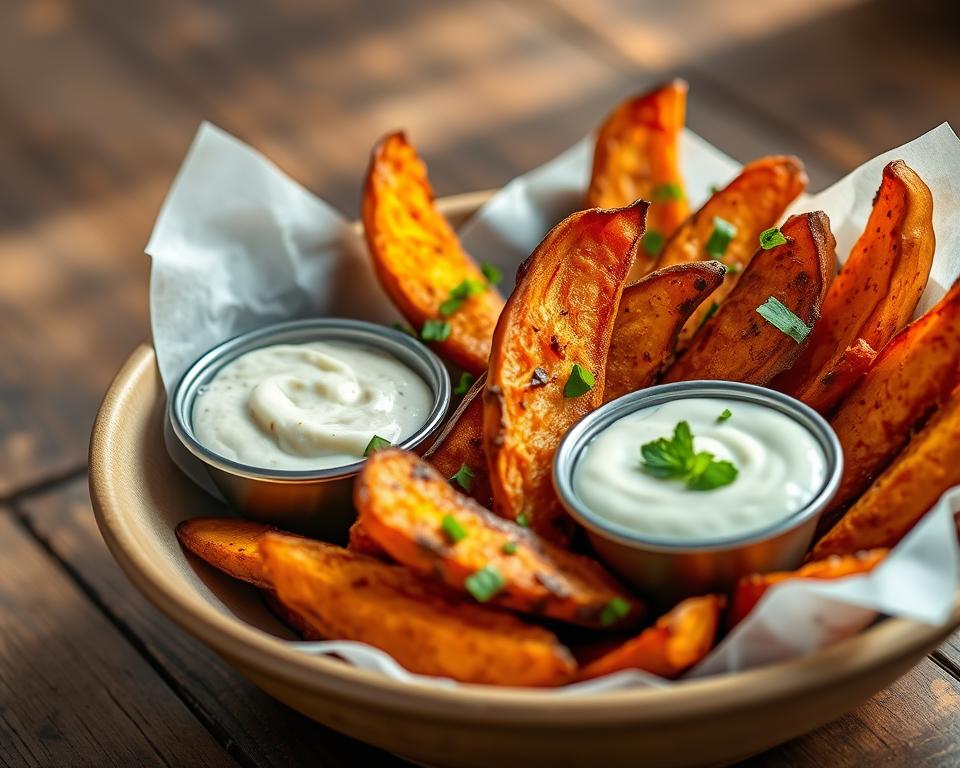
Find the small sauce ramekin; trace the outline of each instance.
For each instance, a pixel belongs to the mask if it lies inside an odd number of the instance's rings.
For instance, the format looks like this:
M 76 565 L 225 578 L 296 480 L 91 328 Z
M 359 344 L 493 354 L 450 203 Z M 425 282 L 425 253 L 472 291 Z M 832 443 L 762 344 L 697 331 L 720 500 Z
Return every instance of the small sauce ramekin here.
M 690 381 L 657 386 L 627 394 L 586 415 L 565 435 L 556 452 L 553 470 L 554 486 L 565 509 L 584 527 L 595 551 L 607 564 L 644 593 L 666 601 L 715 591 L 728 592 L 740 577 L 753 573 L 793 569 L 799 565 L 810 545 L 820 517 L 839 486 L 843 466 L 842 447 L 828 422 L 802 402 L 776 391 L 753 385 L 723 381 Z M 773 524 L 740 536 L 689 541 L 679 541 L 643 535 L 600 517 L 579 498 L 574 490 L 573 475 L 585 450 L 594 437 L 621 418 L 642 409 L 685 398 L 721 398 L 745 401 L 774 409 L 798 422 L 812 434 L 823 451 L 826 469 L 825 481 L 809 504 Z
M 280 323 L 243 334 L 220 344 L 203 355 L 188 369 L 177 386 L 169 406 L 169 415 L 173 433 L 188 451 L 203 463 L 212 480 L 230 503 L 247 516 L 268 522 L 295 527 L 332 540 L 342 539 L 354 516 L 351 500 L 353 480 L 363 465 L 363 459 L 343 466 L 312 470 L 287 470 L 263 468 L 238 462 L 217 454 L 197 439 L 192 424 L 194 401 L 200 390 L 226 365 L 245 353 L 275 344 L 300 344 L 318 341 L 347 342 L 388 353 L 420 375 L 433 392 L 434 404 L 423 425 L 396 447 L 423 452 L 441 427 L 451 401 L 451 385 L 448 372 L 438 357 L 422 343 L 401 331 L 363 321 L 335 318 L 321 318 Z

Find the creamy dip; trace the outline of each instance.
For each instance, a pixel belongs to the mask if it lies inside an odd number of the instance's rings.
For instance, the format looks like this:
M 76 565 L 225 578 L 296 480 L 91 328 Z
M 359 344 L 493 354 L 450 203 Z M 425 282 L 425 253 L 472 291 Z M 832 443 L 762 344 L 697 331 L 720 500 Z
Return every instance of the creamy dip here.
M 733 537 L 760 530 L 801 510 L 816 496 L 826 481 L 827 468 L 825 454 L 814 436 L 793 418 L 760 404 L 725 398 L 686 398 L 639 410 L 614 422 L 589 443 L 574 470 L 573 491 L 596 516 L 642 535 L 679 542 Z M 686 421 L 692 430 L 694 450 L 711 452 L 717 461 L 731 461 L 738 470 L 732 483 L 708 490 L 691 490 L 683 480 L 653 477 L 642 468 L 641 446 L 662 437 L 670 439 L 679 421 Z M 719 418 L 728 408 L 729 418 Z
M 395 444 L 409 437 L 425 423 L 434 405 L 434 393 L 422 377 L 391 355 L 365 346 L 336 342 L 315 342 L 297 345 L 273 345 L 249 352 L 228 363 L 200 391 L 193 406 L 192 423 L 194 434 L 203 445 L 222 456 L 252 466 L 290 470 L 320 469 L 346 465 L 360 460 L 374 434 Z

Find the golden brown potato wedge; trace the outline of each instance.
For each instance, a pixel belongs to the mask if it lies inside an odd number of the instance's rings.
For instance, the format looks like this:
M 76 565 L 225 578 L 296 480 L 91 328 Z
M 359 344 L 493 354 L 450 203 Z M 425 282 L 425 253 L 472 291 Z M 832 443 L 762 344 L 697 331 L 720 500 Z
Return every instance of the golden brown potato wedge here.
M 606 119 L 598 131 L 590 183 L 586 199 L 586 208 L 620 208 L 640 199 L 652 201 L 647 218 L 647 231 L 662 239 L 667 239 L 687 217 L 689 210 L 681 174 L 679 145 L 685 123 L 686 98 L 688 87 L 684 80 L 675 79 L 649 92 L 623 102 Z M 631 282 L 640 278 L 653 267 L 653 259 L 639 258 L 634 264 L 630 277 Z
M 438 579 L 462 594 L 512 610 L 594 628 L 618 628 L 640 622 L 642 605 L 595 560 L 566 551 L 541 539 L 530 530 L 496 516 L 456 490 L 442 476 L 413 453 L 395 450 L 380 450 L 367 461 L 356 481 L 354 497 L 359 522 L 370 537 L 397 562 L 428 578 Z M 477 593 L 475 580 L 481 571 L 494 579 L 490 591 Z
M 271 611 L 282 621 L 298 633 L 305 640 L 317 641 L 325 639 L 317 633 L 303 617 L 283 604 L 277 597 L 275 592 L 271 589 L 263 589 L 261 593 L 265 603 Z
M 843 556 L 831 557 L 821 561 L 809 563 L 794 571 L 753 574 L 740 579 L 734 591 L 728 616 L 728 626 L 732 628 L 745 618 L 753 609 L 768 590 L 775 585 L 786 581 L 802 579 L 830 580 L 869 572 L 885 558 L 888 549 L 876 549 Z
M 725 598 L 717 594 L 685 599 L 641 634 L 579 669 L 577 680 L 586 680 L 629 669 L 637 669 L 666 678 L 675 678 L 706 657 L 715 644 L 722 611 L 725 605 Z
M 911 431 L 924 421 L 960 381 L 960 280 L 958 280 L 939 303 L 926 314 L 896 335 L 877 356 L 869 371 L 841 402 L 830 420 L 844 450 L 844 470 L 840 487 L 830 506 L 830 511 L 837 510 L 861 493 L 893 459 L 909 439 Z
M 390 560 L 385 552 L 367 532 L 361 521 L 356 520 L 350 528 L 348 537 L 347 548 L 352 552 L 372 557 L 386 561 Z
M 482 272 L 461 246 L 459 240 L 446 220 L 436 209 L 425 166 L 403 133 L 389 134 L 374 147 L 365 183 L 362 205 L 364 232 L 376 272 L 383 287 L 399 310 L 419 332 L 427 321 L 449 324 L 449 328 L 435 328 L 435 339 L 446 331 L 449 335 L 433 344 L 438 352 L 471 373 L 478 374 L 486 369 L 491 337 L 504 302 L 496 289 L 488 285 Z
M 629 392 L 651 386 L 672 358 L 678 334 L 689 316 L 722 282 L 725 269 L 719 262 L 711 261 L 677 265 L 656 271 L 624 289 L 619 306 L 607 360 L 604 398 L 607 402 Z
M 864 339 L 857 339 L 854 344 L 848 347 L 837 357 L 828 362 L 828 367 L 819 373 L 819 377 L 805 392 L 795 394 L 808 405 L 822 414 L 829 414 L 845 396 L 859 383 L 869 370 L 878 353 Z M 781 376 L 790 372 L 786 371 Z
M 830 555 L 841 555 L 876 547 L 893 547 L 933 505 L 946 490 L 960 483 L 960 389 L 957 389 L 933 416 L 922 430 L 916 434 L 893 462 L 846 512 L 840 520 L 815 546 L 810 559 L 819 560 Z
M 814 329 L 809 343 L 793 367 L 772 385 L 812 405 L 830 399 L 823 390 L 837 387 L 828 376 L 857 338 L 878 351 L 900 330 L 909 323 L 926 286 L 933 258 L 935 239 L 932 221 L 932 197 L 929 189 L 919 176 L 901 160 L 887 164 L 866 226 L 839 275 L 831 286 L 824 301 L 820 320 Z
M 497 323 L 484 395 L 484 445 L 497 514 L 529 525 L 540 535 L 556 543 L 568 542 L 574 525 L 560 505 L 551 483 L 551 464 L 560 439 L 573 423 L 602 403 L 605 363 L 619 300 L 642 235 L 647 202 L 640 201 L 626 208 L 612 210 L 592 209 L 572 214 L 552 229 L 518 271 L 518 283 Z
M 833 274 L 835 244 L 826 214 L 814 212 L 790 217 L 780 230 L 788 242 L 766 250 L 760 249 L 749 263 L 740 280 L 712 319 L 708 319 L 687 350 L 667 371 L 665 380 L 719 379 L 764 384 L 790 365 L 801 351 L 803 342 L 779 330 L 757 311 L 772 297 L 779 301 L 809 328 L 817 321 L 821 303 Z
M 462 682 L 522 686 L 556 686 L 571 680 L 576 666 L 569 652 L 548 630 L 524 623 L 514 616 L 461 600 L 440 585 L 428 582 L 403 567 L 386 564 L 329 544 L 271 533 L 261 539 L 265 572 L 282 604 L 302 618 L 316 635 L 328 639 L 352 640 L 367 643 L 382 650 L 411 672 L 452 678 Z
M 721 260 L 728 268 L 723 284 L 713 294 L 712 301 L 720 305 L 732 290 L 757 249 L 760 234 L 778 223 L 786 208 L 805 188 L 808 180 L 800 160 L 790 156 L 768 156 L 749 163 L 731 183 L 717 192 L 691 217 L 681 226 L 665 244 L 656 264 L 657 269 L 679 264 L 715 259 Z M 711 302 L 693 312 L 681 333 L 680 343 L 683 347 L 699 328 L 710 310 Z M 718 228 L 716 218 L 733 226 L 735 232 L 724 248 L 713 236 Z
M 208 518 L 202 517 L 181 522 L 176 529 L 176 535 L 184 547 L 218 569 L 238 579 L 263 587 L 270 587 L 269 581 L 263 576 L 262 561 L 259 545 L 263 535 L 274 529 L 270 526 L 236 518 Z

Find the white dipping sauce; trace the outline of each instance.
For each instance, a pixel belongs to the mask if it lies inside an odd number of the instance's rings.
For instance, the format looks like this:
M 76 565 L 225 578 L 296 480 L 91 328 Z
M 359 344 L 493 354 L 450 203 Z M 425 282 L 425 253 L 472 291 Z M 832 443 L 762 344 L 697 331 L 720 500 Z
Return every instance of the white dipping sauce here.
M 724 398 L 688 398 L 646 408 L 621 418 L 602 431 L 586 447 L 573 473 L 573 491 L 598 517 L 642 535 L 679 542 L 734 537 L 759 530 L 797 513 L 818 494 L 825 482 L 827 470 L 825 454 L 813 435 L 791 417 L 762 405 Z M 710 451 L 717 461 L 728 460 L 739 469 L 733 483 L 706 491 L 688 489 L 681 479 L 658 479 L 642 470 L 641 446 L 662 437 L 671 438 L 679 421 L 687 421 L 694 437 L 694 451 Z M 721 423 L 717 418 L 727 408 L 732 416 Z
M 336 342 L 315 342 L 298 345 L 274 345 L 249 352 L 225 365 L 199 393 L 193 406 L 192 425 L 197 440 L 219 455 L 252 466 L 290 470 L 320 469 L 346 465 L 359 461 L 374 434 L 395 444 L 411 436 L 424 424 L 436 401 L 431 388 L 417 373 L 389 354 L 365 346 Z

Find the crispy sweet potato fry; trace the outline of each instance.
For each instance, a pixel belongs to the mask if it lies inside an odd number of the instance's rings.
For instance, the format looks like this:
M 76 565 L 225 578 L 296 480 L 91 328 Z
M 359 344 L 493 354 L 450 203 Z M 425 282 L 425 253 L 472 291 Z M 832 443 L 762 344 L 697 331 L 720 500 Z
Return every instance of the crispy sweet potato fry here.
M 830 421 L 842 444 L 844 455 L 844 471 L 840 487 L 830 506 L 830 512 L 840 508 L 863 491 L 900 451 L 917 425 L 922 424 L 939 403 L 943 402 L 960 379 L 960 280 L 958 280 L 938 304 L 922 317 L 898 333 L 878 355 L 868 373 L 841 402 Z
M 450 486 L 443 477 L 413 453 L 394 450 L 379 451 L 367 461 L 356 481 L 354 499 L 362 527 L 394 560 L 426 577 L 438 579 L 465 595 L 470 594 L 469 579 L 479 571 L 493 569 L 502 581 L 502 589 L 489 597 L 489 604 L 593 628 L 617 628 L 637 623 L 642 615 L 642 605 L 596 561 L 567 551 L 540 539 L 530 530 L 496 516 Z
M 656 271 L 624 289 L 619 306 L 607 360 L 604 399 L 609 401 L 629 392 L 651 386 L 672 357 L 678 334 L 689 316 L 722 281 L 725 269 L 719 262 L 711 261 L 677 265 Z
M 325 639 L 317 633 L 302 616 L 282 603 L 272 589 L 262 589 L 261 594 L 267 606 L 276 616 L 299 634 L 303 639 L 316 641 Z
M 869 370 L 878 353 L 864 339 L 857 339 L 854 344 L 848 347 L 837 357 L 828 362 L 828 367 L 819 373 L 819 377 L 805 392 L 795 394 L 808 405 L 823 414 L 830 413 L 845 396 L 859 383 Z
M 713 294 L 712 300 L 694 311 L 681 333 L 680 343 L 683 347 L 700 327 L 713 302 L 720 305 L 735 286 L 740 275 L 757 249 L 760 233 L 777 224 L 787 207 L 805 188 L 807 179 L 801 160 L 790 156 L 768 156 L 749 163 L 727 187 L 718 191 L 667 240 L 656 264 L 657 269 L 678 264 L 721 258 L 729 268 L 723 283 Z M 722 219 L 735 227 L 735 233 L 720 255 L 708 253 L 708 245 L 716 227 L 715 218 Z
M 603 402 L 604 368 L 620 296 L 643 231 L 647 203 L 641 200 L 626 208 L 611 210 L 593 209 L 572 214 L 552 229 L 518 271 L 518 282 L 496 326 L 484 396 L 484 443 L 496 512 L 507 519 L 526 521 L 538 534 L 554 542 L 569 542 L 574 523 L 563 511 L 551 483 L 551 462 L 561 437 L 573 423 Z M 582 374 L 597 381 L 588 391 L 574 388 Z
M 465 465 L 473 474 L 469 489 L 458 486 L 463 491 L 487 508 L 491 507 L 493 498 L 486 459 L 483 447 L 483 401 L 482 394 L 486 380 L 486 374 L 482 374 L 474 383 L 463 399 L 437 439 L 424 456 L 445 478 L 451 478 Z
M 675 678 L 706 657 L 714 645 L 725 598 L 718 595 L 708 595 L 684 600 L 637 636 L 580 669 L 577 680 L 586 680 L 628 669 L 638 669 L 666 678 Z
M 774 382 L 774 386 L 812 405 L 827 399 L 824 389 L 837 387 L 828 377 L 850 346 L 859 339 L 877 351 L 910 321 L 926 285 L 932 263 L 935 241 L 932 219 L 932 195 L 923 180 L 901 160 L 887 164 L 866 226 L 839 275 L 831 286 L 824 301 L 820 320 L 811 335 L 810 341 L 793 367 Z
M 356 520 L 350 528 L 348 537 L 347 548 L 352 552 L 365 555 L 386 561 L 389 559 L 384 551 L 369 534 L 361 521 Z
M 491 336 L 504 303 L 493 286 L 488 287 L 481 271 L 461 246 L 451 227 L 434 206 L 434 196 L 428 180 L 425 166 L 402 133 L 386 135 L 374 148 L 365 183 L 362 205 L 362 215 L 366 239 L 376 272 L 384 289 L 407 320 L 419 331 L 427 320 L 448 322 L 451 329 L 446 340 L 434 342 L 438 351 L 463 368 L 477 375 L 487 368 Z M 464 295 L 458 308 L 443 315 L 442 306 L 458 288 Z
M 728 616 L 728 626 L 732 628 L 745 618 L 757 604 L 769 588 L 786 581 L 802 579 L 830 580 L 869 572 L 886 556 L 888 549 L 876 549 L 844 556 L 830 557 L 822 561 L 809 563 L 794 571 L 778 572 L 750 575 L 740 579 L 734 591 Z
M 548 630 L 523 623 L 514 616 L 460 600 L 443 586 L 424 581 L 406 568 L 390 565 L 325 543 L 269 533 L 261 541 L 265 572 L 281 602 L 301 617 L 316 634 L 324 638 L 362 641 L 385 651 L 406 669 L 419 674 L 445 676 L 464 682 L 524 686 L 554 686 L 570 681 L 576 667 L 570 654 Z
M 814 212 L 791 217 L 780 229 L 788 242 L 767 250 L 759 250 L 748 265 L 736 287 L 720 307 L 715 317 L 707 321 L 684 354 L 668 369 L 665 380 L 718 379 L 764 384 L 791 364 L 803 346 L 763 318 L 756 309 L 774 296 L 811 328 L 817 320 L 822 300 L 833 273 L 835 244 L 826 214 Z
M 960 483 L 960 389 L 957 389 L 892 463 L 822 539 L 815 545 L 810 558 L 816 561 L 830 555 L 851 553 L 862 549 L 894 546 L 933 505 L 946 490 Z
M 623 102 L 607 118 L 598 131 L 591 178 L 586 199 L 586 208 L 616 208 L 628 205 L 638 199 L 652 200 L 647 219 L 647 231 L 656 232 L 661 238 L 668 238 L 690 213 L 683 186 L 679 155 L 679 145 L 685 122 L 686 95 L 688 87 L 684 80 L 675 79 L 649 92 Z M 631 282 L 640 278 L 653 266 L 650 259 L 638 259 L 634 264 L 630 277 Z
M 176 535 L 184 547 L 218 569 L 238 579 L 263 587 L 271 586 L 263 574 L 259 544 L 263 535 L 274 529 L 270 526 L 236 518 L 211 518 L 201 517 L 181 522 L 176 529 Z

